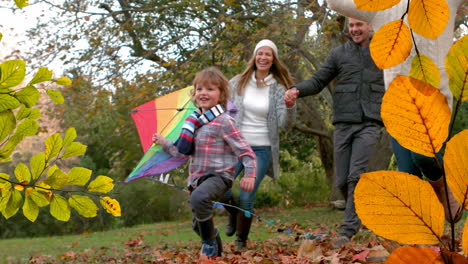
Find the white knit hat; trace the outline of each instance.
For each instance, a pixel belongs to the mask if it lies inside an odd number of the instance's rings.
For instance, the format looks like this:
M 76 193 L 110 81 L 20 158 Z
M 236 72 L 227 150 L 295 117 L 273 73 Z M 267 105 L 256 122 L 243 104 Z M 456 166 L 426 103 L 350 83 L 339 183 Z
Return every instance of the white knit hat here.
M 275 57 L 278 57 L 278 53 L 277 46 L 271 40 L 266 39 L 259 41 L 254 50 L 254 55 L 255 55 L 258 49 L 262 47 L 269 47 L 273 50 Z

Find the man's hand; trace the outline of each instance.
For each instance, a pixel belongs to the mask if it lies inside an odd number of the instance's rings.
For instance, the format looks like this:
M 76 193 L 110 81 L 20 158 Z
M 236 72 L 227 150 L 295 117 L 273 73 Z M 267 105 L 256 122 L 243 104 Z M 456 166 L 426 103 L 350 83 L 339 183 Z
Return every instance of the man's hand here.
M 240 186 L 244 191 L 248 192 L 252 192 L 254 188 L 256 178 L 252 177 L 242 177 L 241 181 L 240 182 Z
M 297 88 L 293 88 L 286 91 L 284 97 L 285 104 L 288 108 L 293 107 L 297 98 L 299 94 L 299 90 L 295 89 Z

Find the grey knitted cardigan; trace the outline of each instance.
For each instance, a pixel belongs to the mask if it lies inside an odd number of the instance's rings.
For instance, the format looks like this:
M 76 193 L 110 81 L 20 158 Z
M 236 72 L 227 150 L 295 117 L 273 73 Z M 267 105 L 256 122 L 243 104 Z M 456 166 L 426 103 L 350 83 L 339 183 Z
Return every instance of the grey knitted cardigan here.
M 279 176 L 279 130 L 291 128 L 294 124 L 296 116 L 296 104 L 291 108 L 287 108 L 284 102 L 285 87 L 275 81 L 270 87 L 269 94 L 269 109 L 267 119 L 267 125 L 269 133 L 269 137 L 271 144 L 271 148 L 272 156 L 270 168 L 266 174 L 276 180 Z M 239 96 L 237 92 L 239 75 L 233 77 L 230 81 L 231 90 L 230 97 L 231 102 L 237 107 L 238 111 L 235 117 L 236 125 L 240 128 L 244 113 L 243 100 L 243 96 Z

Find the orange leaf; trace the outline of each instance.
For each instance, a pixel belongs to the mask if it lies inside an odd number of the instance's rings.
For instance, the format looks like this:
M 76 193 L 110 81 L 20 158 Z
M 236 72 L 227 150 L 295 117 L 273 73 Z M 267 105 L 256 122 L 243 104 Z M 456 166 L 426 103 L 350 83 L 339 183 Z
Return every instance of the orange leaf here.
M 468 221 L 465 221 L 463 232 L 462 241 L 462 248 L 465 255 L 468 255 Z
M 442 206 L 429 183 L 420 179 L 416 176 L 402 172 L 394 171 L 379 171 L 362 174 L 354 193 L 356 211 L 363 224 L 379 236 L 402 243 L 411 244 L 434 244 L 439 243 L 444 229 L 444 210 Z
M 379 11 L 387 9 L 399 3 L 402 0 L 354 0 L 354 2 L 357 8 L 361 10 L 370 11 Z
M 418 54 L 412 58 L 411 67 L 409 75 L 411 77 L 419 80 L 424 81 L 435 87 L 439 87 L 440 79 L 440 73 L 436 64 L 428 57 L 422 54 Z
M 468 39 L 468 35 L 466 35 L 457 41 L 450 49 L 445 60 L 445 65 L 447 73 L 449 80 L 449 85 L 452 92 L 455 97 L 463 102 L 468 100 Z
M 397 65 L 404 61 L 410 54 L 412 47 L 412 43 L 410 31 L 403 20 L 399 19 L 384 25 L 374 34 L 370 44 L 370 53 L 377 67 L 384 69 Z
M 437 263 L 444 264 L 438 257 L 440 255 L 430 248 L 424 247 L 405 246 L 399 248 L 392 253 L 388 258 L 384 264 L 410 264 L 415 263 L 416 259 L 418 264 L 439 264 Z
M 435 153 L 439 152 L 448 135 L 448 131 L 451 115 L 445 96 L 437 89 L 427 83 L 405 76 L 399 75 L 391 83 L 382 100 L 381 112 L 381 116 L 387 130 L 403 147 L 420 154 L 431 157 L 435 157 Z
M 445 169 L 447 182 L 453 194 L 457 201 L 467 209 L 468 209 L 468 129 L 466 129 L 452 137 L 447 144 L 444 157 L 444 167 Z
M 408 22 L 412 30 L 418 34 L 424 37 L 432 39 L 436 39 L 444 30 L 448 22 L 450 14 L 450 11 L 446 0 L 411 0 L 408 13 Z

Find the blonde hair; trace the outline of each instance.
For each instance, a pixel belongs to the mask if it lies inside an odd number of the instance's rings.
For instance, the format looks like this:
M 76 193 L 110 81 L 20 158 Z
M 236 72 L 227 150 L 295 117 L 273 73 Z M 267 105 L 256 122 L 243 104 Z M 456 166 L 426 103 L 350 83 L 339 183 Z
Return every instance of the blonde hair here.
M 278 83 L 282 84 L 285 88 L 285 90 L 292 86 L 294 83 L 293 79 L 289 71 L 286 66 L 282 63 L 278 57 L 276 52 L 273 52 L 273 63 L 270 69 L 270 73 L 271 73 Z M 240 76 L 238 80 L 238 87 L 237 91 L 238 95 L 242 95 L 249 80 L 256 69 L 255 61 L 256 53 L 254 53 L 247 63 L 247 67 L 244 71 Z
M 204 69 L 196 74 L 194 79 L 192 83 L 193 88 L 190 92 L 192 102 L 196 105 L 195 98 L 195 93 L 197 85 L 204 84 L 211 84 L 215 85 L 219 88 L 220 92 L 219 104 L 221 104 L 227 110 L 227 103 L 229 96 L 229 81 L 219 69 L 215 67 L 209 67 Z

